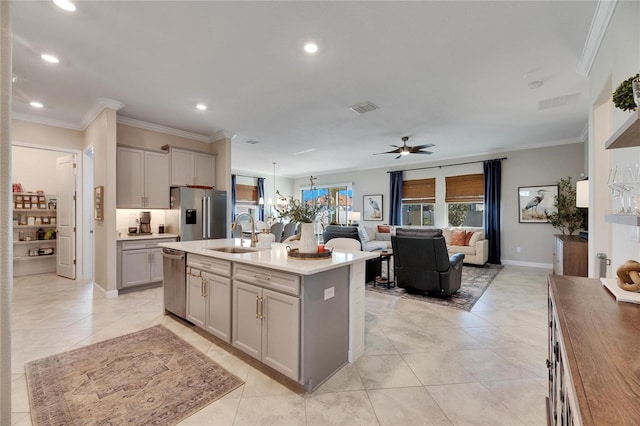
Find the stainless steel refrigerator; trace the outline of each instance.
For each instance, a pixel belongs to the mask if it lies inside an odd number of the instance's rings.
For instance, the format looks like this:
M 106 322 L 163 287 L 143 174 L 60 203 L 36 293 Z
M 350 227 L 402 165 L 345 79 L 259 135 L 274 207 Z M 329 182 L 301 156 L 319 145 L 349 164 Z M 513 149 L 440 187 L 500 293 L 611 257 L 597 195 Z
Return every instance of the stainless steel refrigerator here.
M 166 212 L 165 223 L 167 233 L 179 235 L 181 241 L 227 238 L 227 208 L 226 203 L 227 197 L 225 191 L 184 187 L 172 187 L 170 193 L 170 210 Z

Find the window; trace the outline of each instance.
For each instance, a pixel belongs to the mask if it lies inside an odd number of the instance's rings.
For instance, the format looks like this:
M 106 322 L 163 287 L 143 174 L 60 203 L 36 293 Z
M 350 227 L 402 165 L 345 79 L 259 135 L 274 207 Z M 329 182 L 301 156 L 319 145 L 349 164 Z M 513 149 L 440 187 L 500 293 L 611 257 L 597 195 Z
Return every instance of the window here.
M 471 175 L 450 176 L 446 178 L 446 197 L 448 222 L 449 226 L 464 226 L 483 227 L 484 197 L 484 181 L 483 174 L 469 174 Z
M 304 187 L 301 191 L 301 200 L 306 203 L 316 203 L 319 207 L 318 221 L 322 224 L 323 227 L 329 224 L 339 224 L 346 225 L 348 221 L 348 212 L 352 211 L 353 190 L 350 185 L 332 184 L 334 185 L 319 186 L 312 189 Z
M 435 224 L 435 178 L 426 178 L 428 179 L 408 180 L 403 181 L 403 185 L 402 192 L 403 196 L 402 201 L 402 225 L 414 225 L 431 226 Z

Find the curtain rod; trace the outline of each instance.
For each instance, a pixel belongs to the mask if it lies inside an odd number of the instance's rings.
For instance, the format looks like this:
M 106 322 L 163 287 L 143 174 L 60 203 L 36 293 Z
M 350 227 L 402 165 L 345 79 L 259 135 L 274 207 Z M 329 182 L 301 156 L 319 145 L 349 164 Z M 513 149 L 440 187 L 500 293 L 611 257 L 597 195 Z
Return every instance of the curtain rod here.
M 251 176 L 239 174 L 234 174 L 235 176 L 239 176 L 243 177 L 259 179 L 261 178 L 263 179 L 267 179 L 262 177 Z
M 387 171 L 387 173 L 390 173 L 398 171 L 410 171 L 421 170 L 446 167 L 464 165 L 478 163 L 483 163 L 486 161 L 490 161 L 497 160 L 501 161 L 507 159 L 507 157 L 501 157 L 503 158 L 499 158 L 487 160 L 480 160 L 460 163 L 450 164 L 435 166 L 421 167 L 401 170 L 397 170 Z

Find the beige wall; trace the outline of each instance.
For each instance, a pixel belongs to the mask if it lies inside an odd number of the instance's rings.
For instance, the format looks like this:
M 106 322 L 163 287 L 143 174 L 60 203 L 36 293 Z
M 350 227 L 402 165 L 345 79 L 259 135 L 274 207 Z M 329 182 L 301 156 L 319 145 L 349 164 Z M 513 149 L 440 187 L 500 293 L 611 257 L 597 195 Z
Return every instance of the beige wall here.
M 83 150 L 84 142 L 83 132 L 69 129 L 19 120 L 12 120 L 12 139 L 14 143 L 16 142 L 51 147 L 70 149 Z
M 620 206 L 613 204 L 607 185 L 609 171 L 612 166 L 640 163 L 640 148 L 628 148 L 612 150 L 604 150 L 605 140 L 612 134 L 628 119 L 631 114 L 615 108 L 611 102 L 611 94 L 622 81 L 637 73 L 640 65 L 640 30 L 637 24 L 640 14 L 640 4 L 636 2 L 622 2 L 618 1 L 617 5 L 589 75 L 589 95 L 592 108 L 590 117 L 589 142 L 589 165 L 590 191 L 593 196 L 590 202 L 590 237 L 589 242 L 590 276 L 598 276 L 596 253 L 605 253 L 610 257 L 612 266 L 607 271 L 607 276 L 614 276 L 616 268 L 627 259 L 640 259 L 640 244 L 638 238 L 638 228 L 624 225 L 611 224 L 604 221 L 604 216 Z
M 423 165 L 427 167 L 497 158 L 508 157 L 502 163 L 502 177 L 501 260 L 506 264 L 526 265 L 551 268 L 552 254 L 553 234 L 560 232 L 548 224 L 527 224 L 519 223 L 518 186 L 552 185 L 560 179 L 571 176 L 574 183 L 584 171 L 584 142 L 536 149 L 506 152 L 465 158 L 458 161 L 434 162 Z M 353 182 L 353 211 L 362 211 L 363 196 L 370 194 L 383 194 L 383 222 L 361 222 L 367 226 L 388 223 L 389 211 L 389 175 L 386 169 L 373 169 L 361 171 L 317 176 L 316 185 Z M 445 177 L 466 174 L 483 172 L 482 162 L 472 164 L 408 171 L 404 173 L 404 179 L 436 178 L 436 227 L 446 226 Z M 310 185 L 307 177 L 294 179 L 294 196 L 299 197 L 299 187 Z M 421 165 L 411 165 L 406 168 L 417 168 Z M 520 253 L 515 249 L 520 246 Z
M 116 111 L 111 109 L 104 109 L 85 130 L 84 144 L 94 147 L 94 186 L 104 186 L 104 220 L 94 222 L 95 261 L 94 270 L 95 283 L 107 292 L 116 292 L 116 270 L 117 266 L 116 257 L 117 252 L 116 245 L 116 117 Z

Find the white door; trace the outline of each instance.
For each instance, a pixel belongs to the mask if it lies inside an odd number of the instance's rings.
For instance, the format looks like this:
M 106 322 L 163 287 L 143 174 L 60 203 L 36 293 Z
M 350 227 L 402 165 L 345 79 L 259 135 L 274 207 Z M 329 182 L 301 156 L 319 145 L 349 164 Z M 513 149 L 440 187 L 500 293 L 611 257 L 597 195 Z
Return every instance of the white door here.
M 75 264 L 76 254 L 76 240 L 75 236 L 76 218 L 76 179 L 75 175 L 76 171 L 75 154 L 71 154 L 56 158 L 56 182 L 58 190 L 57 199 L 57 266 L 56 271 L 57 275 L 73 279 L 76 279 L 76 268 Z

